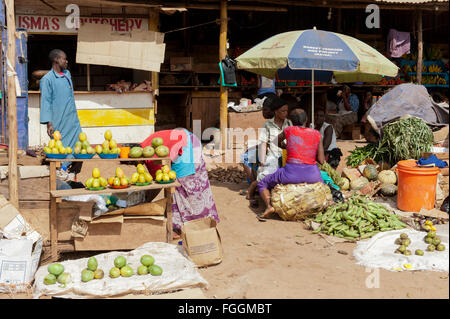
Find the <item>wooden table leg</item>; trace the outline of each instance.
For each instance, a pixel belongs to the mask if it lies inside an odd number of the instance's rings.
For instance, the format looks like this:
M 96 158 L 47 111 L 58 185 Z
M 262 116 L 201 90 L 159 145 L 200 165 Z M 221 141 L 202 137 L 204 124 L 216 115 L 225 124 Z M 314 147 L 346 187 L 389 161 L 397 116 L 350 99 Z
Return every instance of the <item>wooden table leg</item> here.
M 50 200 L 49 223 L 50 234 L 51 254 L 51 261 L 53 262 L 57 261 L 58 257 L 58 241 L 57 234 L 58 236 L 57 227 L 57 207 L 56 198 L 50 195 Z M 50 162 L 50 175 L 49 179 L 50 183 L 49 188 L 51 190 L 56 190 L 56 166 L 57 168 L 56 162 Z
M 175 188 L 171 187 L 169 188 L 165 188 L 164 191 L 164 195 L 166 199 L 167 197 L 166 210 L 166 227 L 167 231 L 166 235 L 167 243 L 171 242 L 173 238 L 173 234 L 172 213 L 172 192 L 173 194 Z

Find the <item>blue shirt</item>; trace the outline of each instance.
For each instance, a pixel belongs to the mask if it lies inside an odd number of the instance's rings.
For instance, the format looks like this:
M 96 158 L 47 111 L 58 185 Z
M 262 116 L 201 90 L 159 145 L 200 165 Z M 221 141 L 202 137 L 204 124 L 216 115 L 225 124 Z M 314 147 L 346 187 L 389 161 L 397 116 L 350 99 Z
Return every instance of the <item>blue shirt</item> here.
M 75 104 L 73 85 L 70 73 L 68 70 L 64 70 L 62 75 L 58 74 L 53 69 L 40 80 L 41 103 L 40 116 L 40 123 L 45 124 L 51 122 L 55 131 L 59 131 L 61 134 L 62 140 L 64 147 L 69 147 L 74 148 L 76 142 L 81 131 L 81 128 Z
M 184 130 L 187 135 L 187 146 L 182 148 L 182 155 L 178 156 L 176 160 L 172 161 L 171 168 L 176 173 L 177 177 L 183 177 L 195 174 L 195 168 L 192 139 L 190 131 Z
M 350 96 L 348 99 L 351 109 L 351 111 L 356 112 L 358 112 L 359 106 L 359 100 L 356 94 L 350 94 Z M 341 110 L 345 110 L 345 108 L 343 102 L 342 98 L 338 104 L 338 109 Z

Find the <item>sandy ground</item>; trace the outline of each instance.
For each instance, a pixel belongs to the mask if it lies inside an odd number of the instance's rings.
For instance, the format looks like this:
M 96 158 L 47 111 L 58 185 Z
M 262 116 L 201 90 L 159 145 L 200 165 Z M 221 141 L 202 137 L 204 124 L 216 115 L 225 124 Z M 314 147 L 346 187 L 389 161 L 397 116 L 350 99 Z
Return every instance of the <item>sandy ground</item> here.
M 212 189 L 221 221 L 218 226 L 224 250 L 224 258 L 221 264 L 198 270 L 210 284 L 209 288 L 203 291 L 208 298 L 262 298 L 267 299 L 296 298 L 449 298 L 449 274 L 444 272 L 414 271 L 394 272 L 370 269 L 357 265 L 352 253 L 357 244 L 351 243 L 340 243 L 331 245 L 321 237 L 313 234 L 302 223 L 281 221 L 278 216 L 261 223 L 256 217 L 256 213 L 262 212 L 262 202 L 257 210 L 250 208 L 244 196 L 239 195 L 239 190 L 247 187 L 247 183 L 235 184 L 225 184 L 211 181 Z M 63 259 L 84 257 L 100 253 L 98 252 L 62 254 Z M 106 166 L 100 167 L 103 177 L 113 176 L 115 167 Z M 354 142 L 339 142 L 344 155 L 355 146 Z M 90 174 L 93 167 L 85 166 L 78 179 L 84 181 Z M 123 166 L 127 175 L 133 172 L 134 166 Z M 12 297 L 0 294 L 0 299 Z M 340 168 L 345 164 L 343 159 Z

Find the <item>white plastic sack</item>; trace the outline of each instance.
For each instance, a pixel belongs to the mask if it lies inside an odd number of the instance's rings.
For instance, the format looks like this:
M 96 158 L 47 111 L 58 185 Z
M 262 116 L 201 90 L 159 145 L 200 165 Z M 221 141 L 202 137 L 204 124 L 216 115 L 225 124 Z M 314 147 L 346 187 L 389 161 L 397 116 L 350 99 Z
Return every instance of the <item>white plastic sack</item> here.
M 409 264 L 413 267 L 409 270 L 416 270 L 449 271 L 448 236 L 439 236 L 446 248 L 444 251 L 438 251 L 430 252 L 426 250 L 428 245 L 423 241 L 427 233 L 409 229 L 403 229 L 379 233 L 367 240 L 359 241 L 353 253 L 359 265 L 375 268 L 381 268 L 393 271 L 406 270 L 405 264 Z M 412 243 L 407 247 L 413 254 L 409 256 L 393 253 L 399 247 L 394 243 L 401 233 L 406 233 L 409 237 Z M 420 249 L 424 251 L 424 256 L 419 256 L 415 255 L 415 249 Z
M 96 205 L 95 206 L 94 216 L 96 217 L 100 216 L 108 211 L 105 198 L 99 195 L 78 195 L 76 196 L 70 196 L 62 197 L 63 200 L 70 201 L 84 202 L 95 201 Z
M 43 284 L 44 277 L 48 274 L 47 265 L 40 267 L 35 276 L 35 285 L 34 298 L 38 298 L 43 295 L 74 299 L 97 298 L 103 298 L 120 295 L 131 294 L 150 294 L 168 292 L 181 289 L 197 287 L 201 288 L 209 286 L 207 282 L 198 272 L 196 265 L 188 259 L 183 247 L 161 242 L 149 242 L 130 252 L 112 252 L 96 255 L 98 263 L 98 268 L 103 269 L 105 276 L 100 280 L 95 279 L 85 283 L 81 281 L 81 271 L 87 267 L 88 258 L 60 262 L 65 268 L 65 272 L 71 273 L 72 281 L 63 288 L 58 284 L 48 285 Z M 141 265 L 140 260 L 141 256 L 147 254 L 152 255 L 155 260 L 155 264 L 162 267 L 163 271 L 162 276 L 142 275 L 137 275 L 137 268 Z M 135 273 L 132 277 L 120 277 L 113 279 L 109 277 L 109 271 L 114 265 L 114 259 L 121 255 L 125 257 Z

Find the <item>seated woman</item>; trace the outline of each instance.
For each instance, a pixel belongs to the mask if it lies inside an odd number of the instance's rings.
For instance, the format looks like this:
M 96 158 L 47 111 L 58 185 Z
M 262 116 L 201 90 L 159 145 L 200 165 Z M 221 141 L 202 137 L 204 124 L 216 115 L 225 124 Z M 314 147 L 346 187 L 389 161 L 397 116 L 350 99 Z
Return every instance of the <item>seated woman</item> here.
M 286 165 L 278 170 L 274 173 L 267 176 L 258 183 L 259 192 L 266 206 L 266 208 L 261 218 L 266 218 L 275 211 L 271 204 L 271 198 L 270 189 L 274 188 L 277 184 L 288 184 L 311 183 L 323 182 L 319 168 L 316 164 L 316 159 L 319 163 L 323 164 L 325 160 L 324 155 L 324 151 L 320 132 L 314 129 L 305 127 L 307 120 L 307 115 L 303 109 L 295 109 L 290 113 L 290 118 L 294 126 L 288 127 L 278 136 L 278 145 L 286 138 L 287 144 L 286 148 L 287 154 Z
M 241 155 L 241 163 L 247 176 L 248 181 L 250 185 L 248 189 L 246 198 L 250 201 L 251 206 L 256 206 L 258 201 L 254 199 L 254 192 L 257 186 L 256 175 L 259 166 L 258 163 L 258 144 L 249 148 L 246 152 Z M 275 114 L 271 109 L 270 106 L 265 103 L 262 109 L 262 114 L 264 118 L 268 120 L 273 118 Z
M 143 147 L 151 145 L 153 137 L 162 137 L 165 145 L 170 148 L 171 169 L 175 171 L 177 175 L 177 181 L 182 185 L 175 188 L 175 192 L 172 196 L 172 215 L 173 229 L 176 234 L 180 235 L 182 226 L 185 222 L 206 217 L 213 217 L 218 223 L 220 221 L 210 186 L 208 175 L 202 153 L 202 145 L 199 139 L 193 134 L 185 129 L 176 129 L 172 130 L 165 130 L 156 132 L 148 137 L 141 145 Z M 163 166 L 155 164 L 154 161 L 146 161 L 146 165 L 150 173 L 154 178 L 155 172 Z
M 325 121 L 325 113 L 322 109 L 315 112 L 315 126 L 319 131 L 322 137 L 325 154 L 325 161 L 328 162 L 331 167 L 335 169 L 339 166 L 342 154 L 341 150 L 337 147 L 336 138 L 336 134 L 332 125 L 326 122 Z

